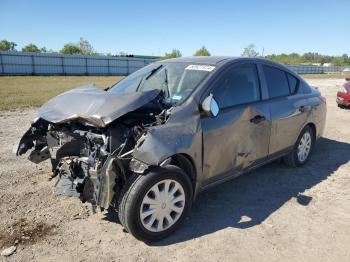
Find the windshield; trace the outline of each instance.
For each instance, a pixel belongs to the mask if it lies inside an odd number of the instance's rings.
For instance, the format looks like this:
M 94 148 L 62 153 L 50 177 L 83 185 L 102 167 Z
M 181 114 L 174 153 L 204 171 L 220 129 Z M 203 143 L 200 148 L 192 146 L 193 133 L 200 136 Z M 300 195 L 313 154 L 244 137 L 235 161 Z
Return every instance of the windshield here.
M 121 93 L 141 91 L 146 91 L 156 89 L 162 90 L 168 102 L 174 105 L 184 101 L 192 92 L 197 86 L 215 67 L 208 65 L 195 65 L 188 63 L 154 63 L 141 69 L 130 75 L 113 86 L 108 91 L 116 94 Z

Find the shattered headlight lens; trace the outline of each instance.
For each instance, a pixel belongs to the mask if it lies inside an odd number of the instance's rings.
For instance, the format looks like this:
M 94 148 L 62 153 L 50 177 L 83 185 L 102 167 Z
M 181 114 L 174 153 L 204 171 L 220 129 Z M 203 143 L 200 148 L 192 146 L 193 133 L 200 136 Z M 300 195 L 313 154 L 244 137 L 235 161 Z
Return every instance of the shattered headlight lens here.
M 136 159 L 131 159 L 129 166 L 130 170 L 136 173 L 140 173 L 138 174 L 144 173 L 144 172 L 149 166 L 146 164 Z

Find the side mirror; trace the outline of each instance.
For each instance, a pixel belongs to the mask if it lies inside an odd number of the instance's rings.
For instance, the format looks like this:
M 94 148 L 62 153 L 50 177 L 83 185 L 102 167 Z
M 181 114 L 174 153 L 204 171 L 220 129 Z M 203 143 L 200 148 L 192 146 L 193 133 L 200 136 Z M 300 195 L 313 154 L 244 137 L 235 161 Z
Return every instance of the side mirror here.
M 214 99 L 212 94 L 211 94 L 205 98 L 202 103 L 201 106 L 202 109 L 205 114 L 212 117 L 216 117 L 218 115 L 219 111 L 219 107 L 215 99 Z

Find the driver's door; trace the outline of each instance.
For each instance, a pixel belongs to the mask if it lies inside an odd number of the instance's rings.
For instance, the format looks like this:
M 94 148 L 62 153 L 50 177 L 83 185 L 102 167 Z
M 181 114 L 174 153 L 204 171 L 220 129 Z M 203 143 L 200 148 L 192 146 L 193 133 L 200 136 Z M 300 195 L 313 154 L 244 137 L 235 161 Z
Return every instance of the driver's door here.
M 269 107 L 266 101 L 261 101 L 261 91 L 258 71 L 256 65 L 250 63 L 246 64 L 233 65 L 224 71 L 218 79 L 213 85 L 211 91 L 219 106 L 219 114 L 215 117 L 205 116 L 201 118 L 201 122 L 203 135 L 203 162 L 204 186 L 213 182 L 233 176 L 240 173 L 243 169 L 261 162 L 267 158 L 270 132 L 270 120 Z

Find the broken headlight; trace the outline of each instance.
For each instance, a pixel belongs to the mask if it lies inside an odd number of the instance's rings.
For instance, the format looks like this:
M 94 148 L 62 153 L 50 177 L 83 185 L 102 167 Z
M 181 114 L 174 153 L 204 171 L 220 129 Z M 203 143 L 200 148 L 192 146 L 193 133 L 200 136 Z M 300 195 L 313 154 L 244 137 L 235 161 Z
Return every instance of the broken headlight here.
M 149 166 L 146 164 L 138 160 L 133 158 L 130 162 L 129 165 L 130 170 L 136 173 L 140 173 L 138 174 L 144 173 L 144 172 Z

